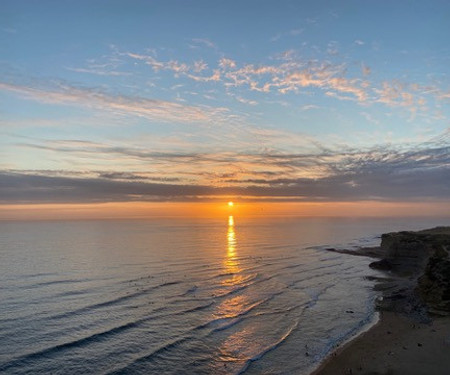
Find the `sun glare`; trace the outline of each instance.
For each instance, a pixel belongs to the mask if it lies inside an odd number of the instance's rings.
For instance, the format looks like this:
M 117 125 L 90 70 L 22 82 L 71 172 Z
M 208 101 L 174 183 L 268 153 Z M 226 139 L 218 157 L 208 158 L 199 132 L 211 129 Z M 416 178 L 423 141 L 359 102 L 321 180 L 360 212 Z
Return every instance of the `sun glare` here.
M 234 205 L 235 204 L 231 201 L 229 201 L 228 204 L 229 207 L 233 207 Z

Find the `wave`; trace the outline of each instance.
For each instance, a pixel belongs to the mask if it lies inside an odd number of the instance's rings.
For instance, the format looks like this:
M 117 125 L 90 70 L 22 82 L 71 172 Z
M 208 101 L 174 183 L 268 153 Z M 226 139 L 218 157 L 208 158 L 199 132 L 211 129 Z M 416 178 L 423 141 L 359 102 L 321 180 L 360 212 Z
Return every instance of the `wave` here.
M 360 320 L 357 324 L 346 331 L 342 332 L 341 334 L 329 341 L 325 347 L 318 353 L 313 358 L 318 362 L 322 360 L 330 354 L 334 349 L 342 344 L 347 342 L 365 332 L 378 322 L 379 316 L 378 314 L 373 311 L 363 319 Z
M 133 299 L 147 294 L 163 287 L 168 286 L 174 285 L 182 283 L 182 281 L 174 281 L 170 282 L 167 282 L 141 290 L 137 292 L 121 296 L 117 298 L 94 304 L 60 314 L 51 316 L 45 319 L 61 319 L 84 313 L 89 311 L 98 309 L 121 303 L 125 301 Z
M 49 273 L 44 272 L 42 273 L 38 273 L 25 275 L 19 274 L 4 278 L 3 281 L 14 281 L 19 279 L 22 280 L 31 279 L 41 277 L 52 276 L 56 276 L 59 274 L 55 272 L 51 272 Z
M 183 297 L 191 294 L 198 290 L 198 286 L 197 285 L 193 285 L 195 286 L 190 287 L 186 292 L 179 295 L 179 297 Z
M 247 359 L 245 362 L 243 367 L 239 370 L 237 374 L 243 374 L 250 368 L 251 364 L 259 360 L 263 357 L 268 353 L 276 349 L 281 346 L 298 326 L 299 324 L 299 320 L 297 320 L 288 330 L 281 338 L 258 353 L 252 357 Z
M 55 280 L 37 283 L 36 283 L 29 287 L 38 287 L 47 286 L 56 285 L 63 284 L 61 285 L 68 284 L 77 284 L 77 283 L 93 281 L 95 279 L 63 279 L 61 280 Z
M 50 321 L 70 318 L 93 311 L 130 300 L 152 292 L 160 288 L 181 283 L 181 281 L 170 281 L 172 282 L 167 282 L 133 293 L 122 296 L 117 298 L 94 304 L 85 306 L 77 309 L 64 312 L 59 314 L 49 315 L 45 315 L 45 312 L 38 312 L 19 317 L 22 322 L 28 319 L 33 318 L 33 322 L 40 321 Z M 84 292 L 76 291 L 68 291 L 57 295 L 53 295 L 52 298 L 68 296 L 73 295 L 84 294 Z M 9 323 L 18 321 L 18 317 L 14 317 L 12 318 L 4 318 L 0 319 L 0 323 Z M 170 305 L 150 311 L 153 313 L 170 308 Z M 179 313 L 183 313 L 183 311 L 172 314 L 168 314 L 165 316 L 176 315 Z M 205 308 L 203 304 L 196 308 L 200 309 Z M 201 302 L 201 299 L 195 299 L 194 302 Z M 186 302 L 184 301 L 174 301 L 177 302 Z M 206 305 L 210 307 L 210 304 Z
M 256 284 L 254 283 L 249 282 L 249 283 L 244 284 L 237 287 L 235 287 L 228 291 L 222 293 L 218 293 L 213 296 L 216 298 L 222 298 L 230 296 L 244 290 L 250 286 Z
M 216 318 L 195 327 L 195 330 L 206 328 L 219 325 L 219 327 L 213 328 L 211 329 L 210 333 L 216 332 L 218 331 L 222 331 L 231 327 L 240 322 L 243 319 L 239 319 L 250 313 L 254 309 L 264 303 L 268 301 L 268 297 L 267 299 L 260 300 L 252 304 L 245 309 L 239 312 L 232 315 L 221 317 Z M 221 325 L 224 321 L 226 324 Z
M 53 294 L 52 297 L 53 298 L 61 298 L 73 296 L 79 296 L 77 295 L 85 296 L 95 291 L 95 288 L 93 286 L 92 288 L 81 290 L 70 290 L 62 292 L 57 294 Z
M 0 366 L 0 372 L 8 370 L 8 369 L 24 365 L 26 363 L 39 358 L 45 357 L 49 357 L 61 351 L 77 347 L 81 347 L 89 344 L 95 341 L 101 340 L 109 336 L 117 334 L 125 330 L 136 327 L 138 325 L 143 322 L 138 320 L 139 321 L 130 322 L 110 329 L 102 332 L 96 333 L 80 339 L 60 344 L 44 349 L 20 356 Z
M 200 305 L 183 311 L 182 314 L 199 311 L 206 309 L 206 308 L 210 307 L 216 303 L 213 301 L 212 301 L 208 304 L 204 305 Z M 173 315 L 178 315 L 179 313 L 177 314 L 170 314 Z
M 72 341 L 60 344 L 31 353 L 20 356 L 4 364 L 0 365 L 0 372 L 4 371 L 8 369 L 20 366 L 28 362 L 39 358 L 52 356 L 52 355 L 67 349 L 83 347 L 93 342 L 97 342 L 131 329 L 136 328 L 145 323 L 156 319 L 173 315 L 183 315 L 189 313 L 196 312 L 207 308 L 214 304 L 214 302 L 210 302 L 209 304 L 196 306 L 192 308 L 169 314 L 152 315 L 130 322 L 114 327 L 104 331 L 100 332 Z M 200 327 L 195 327 L 186 331 L 187 333 Z M 167 308 L 161 308 L 157 310 L 163 310 Z
M 190 337 L 183 337 L 173 340 L 168 343 L 163 345 L 157 349 L 146 355 L 140 357 L 134 360 L 129 364 L 119 369 L 114 370 L 106 373 L 112 375 L 117 375 L 125 373 L 130 373 L 130 372 L 134 366 L 138 365 L 142 362 L 147 362 L 151 360 L 156 356 L 161 353 L 182 344 L 190 339 Z
M 267 298 L 254 303 L 238 313 L 231 316 L 223 317 L 214 319 L 199 325 L 187 331 L 180 335 L 181 336 L 153 351 L 134 360 L 129 364 L 119 369 L 108 372 L 111 375 L 115 375 L 132 372 L 134 367 L 142 363 L 150 363 L 158 356 L 165 352 L 186 342 L 195 338 L 189 333 L 207 328 L 211 328 L 211 330 L 205 335 L 208 336 L 214 333 L 228 329 L 243 321 L 245 316 L 247 315 L 257 307 L 271 299 Z M 282 338 L 269 348 L 266 348 L 264 354 L 278 346 L 289 336 L 292 331 L 298 324 L 298 321 Z M 205 308 L 211 306 L 213 302 L 208 305 L 202 307 Z M 185 311 L 197 311 L 195 309 Z

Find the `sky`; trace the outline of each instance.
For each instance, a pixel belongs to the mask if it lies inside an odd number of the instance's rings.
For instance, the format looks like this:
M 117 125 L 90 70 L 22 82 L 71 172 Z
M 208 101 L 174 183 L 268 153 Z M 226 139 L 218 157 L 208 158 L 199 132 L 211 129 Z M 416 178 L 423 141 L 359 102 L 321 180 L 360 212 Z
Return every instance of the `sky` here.
M 68 205 L 111 204 L 169 202 L 173 203 L 216 202 L 232 199 L 242 203 L 315 204 L 376 206 L 406 204 L 418 211 L 450 212 L 450 3 L 446 1 L 364 1 L 164 0 L 160 1 L 76 0 L 2 0 L 0 7 L 0 214 L 36 205 Z

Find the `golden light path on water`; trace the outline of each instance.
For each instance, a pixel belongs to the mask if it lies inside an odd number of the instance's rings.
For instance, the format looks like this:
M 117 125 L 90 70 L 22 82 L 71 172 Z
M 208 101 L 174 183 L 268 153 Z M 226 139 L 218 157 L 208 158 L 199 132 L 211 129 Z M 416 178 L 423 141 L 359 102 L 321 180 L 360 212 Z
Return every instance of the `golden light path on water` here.
M 221 281 L 222 286 L 227 288 L 234 287 L 238 287 L 245 283 L 245 277 L 241 275 L 242 270 L 240 266 L 236 251 L 237 242 L 234 224 L 234 219 L 231 214 L 228 218 L 227 240 L 226 255 L 224 258 L 224 274 L 227 276 Z M 239 295 L 237 296 L 231 296 L 223 301 L 218 307 L 216 316 L 222 318 L 233 318 L 237 316 L 241 313 L 247 299 L 245 295 Z
M 235 221 L 233 215 L 228 215 L 227 239 L 226 256 L 224 262 L 225 273 L 229 276 L 221 282 L 223 286 L 240 288 L 245 285 L 250 281 L 251 277 L 242 274 L 243 270 L 240 264 L 237 245 L 238 243 L 235 228 Z M 247 357 L 256 349 L 252 343 L 252 328 L 249 327 L 243 331 L 239 329 L 227 337 L 218 348 L 220 353 L 219 358 L 225 362 L 237 362 L 245 363 Z M 240 316 L 248 310 L 252 308 L 252 302 L 246 294 L 231 296 L 223 301 L 218 307 L 216 314 L 217 317 L 229 319 L 229 325 L 238 321 Z
M 231 214 L 228 218 L 227 242 L 227 254 L 225 262 L 226 271 L 235 278 L 237 273 L 241 271 L 239 267 L 238 261 L 236 259 L 236 244 L 237 246 L 236 235 L 234 225 L 234 218 Z M 235 282 L 232 283 L 235 284 Z

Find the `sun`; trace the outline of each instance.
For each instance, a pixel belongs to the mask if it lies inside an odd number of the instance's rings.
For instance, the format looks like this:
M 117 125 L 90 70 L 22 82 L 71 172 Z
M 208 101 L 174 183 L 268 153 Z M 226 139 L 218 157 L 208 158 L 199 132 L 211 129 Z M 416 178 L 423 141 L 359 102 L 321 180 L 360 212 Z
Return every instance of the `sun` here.
M 235 204 L 231 201 L 229 201 L 228 204 L 229 207 L 233 207 L 234 205 Z

